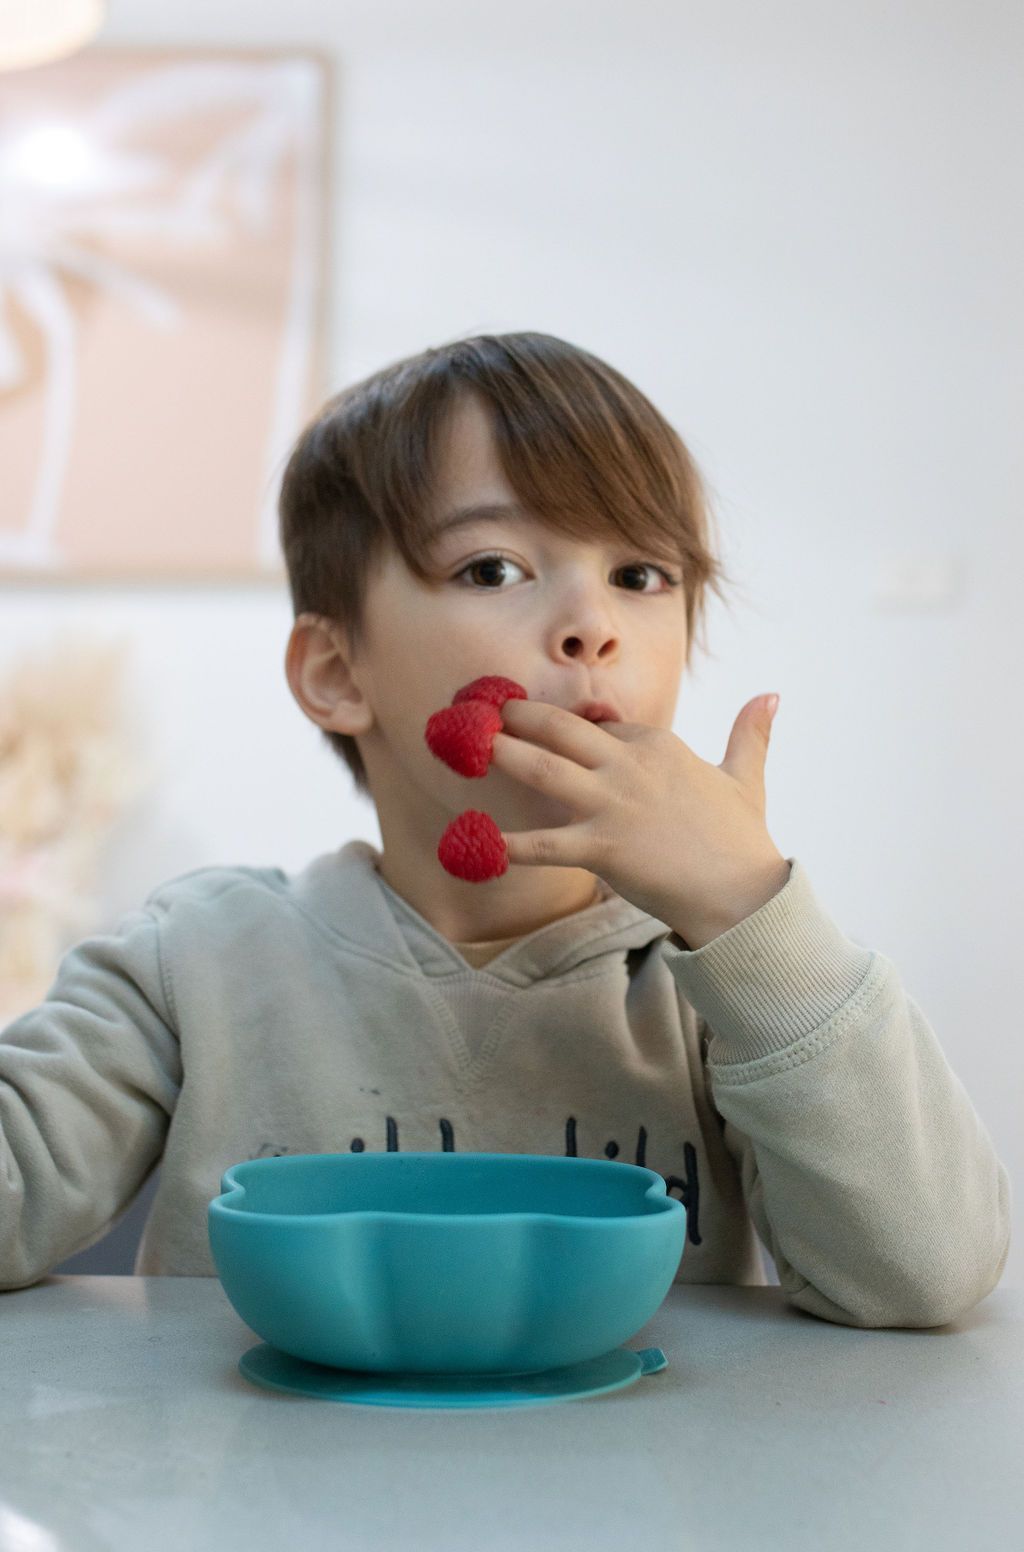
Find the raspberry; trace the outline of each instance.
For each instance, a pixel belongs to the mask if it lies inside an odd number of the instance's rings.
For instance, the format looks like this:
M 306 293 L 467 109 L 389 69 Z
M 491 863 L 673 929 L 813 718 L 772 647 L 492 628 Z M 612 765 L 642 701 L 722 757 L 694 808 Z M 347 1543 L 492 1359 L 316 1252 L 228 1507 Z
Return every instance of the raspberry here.
M 503 676 L 481 676 L 458 690 L 450 705 L 429 717 L 424 737 L 433 754 L 465 777 L 485 776 L 491 761 L 494 735 L 503 728 L 501 708 L 509 698 L 529 699 L 524 687 Z M 483 811 L 466 810 L 447 826 L 436 851 L 442 866 L 453 876 L 475 883 L 501 876 L 509 867 L 507 847 L 497 824 Z
M 508 678 L 500 676 L 484 676 L 474 680 L 455 693 L 452 701 L 453 705 L 469 700 L 485 701 L 496 706 L 499 710 L 506 700 L 515 698 L 528 699 L 527 693 L 522 686 Z
M 501 876 L 509 867 L 507 849 L 499 828 L 489 815 L 482 811 L 466 810 L 448 825 L 437 848 L 437 855 L 444 869 L 454 876 L 470 882 L 480 882 Z
M 460 774 L 469 777 L 484 777 L 490 764 L 494 734 L 503 727 L 500 711 L 494 704 L 479 700 L 466 700 L 457 705 L 449 706 L 433 714 L 427 721 L 425 739 L 433 754 Z

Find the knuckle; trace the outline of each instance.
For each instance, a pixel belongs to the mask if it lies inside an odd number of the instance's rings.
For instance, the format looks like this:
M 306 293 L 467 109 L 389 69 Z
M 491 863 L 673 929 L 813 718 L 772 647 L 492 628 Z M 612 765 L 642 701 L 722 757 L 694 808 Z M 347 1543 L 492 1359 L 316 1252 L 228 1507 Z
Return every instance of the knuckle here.
M 557 758 L 548 750 L 540 750 L 534 755 L 533 768 L 533 775 L 539 784 L 546 784 L 552 781 L 556 775 L 558 763 Z
M 545 834 L 540 834 L 534 837 L 532 848 L 535 859 L 542 862 L 549 860 L 553 857 L 554 845 L 552 837 Z
M 612 849 L 611 838 L 603 828 L 595 822 L 591 822 L 587 827 L 588 835 L 588 851 L 596 862 L 602 867 L 606 866 L 612 859 Z

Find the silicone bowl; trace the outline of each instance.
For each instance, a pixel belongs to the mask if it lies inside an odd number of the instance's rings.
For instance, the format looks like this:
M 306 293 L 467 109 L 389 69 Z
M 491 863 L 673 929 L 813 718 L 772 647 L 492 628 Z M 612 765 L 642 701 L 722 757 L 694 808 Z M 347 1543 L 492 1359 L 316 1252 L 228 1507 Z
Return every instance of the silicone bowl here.
M 278 1156 L 244 1161 L 228 1168 L 208 1209 L 209 1240 L 215 1267 L 229 1301 L 245 1323 L 274 1348 L 298 1358 L 343 1369 L 395 1373 L 523 1374 L 579 1363 L 606 1354 L 634 1335 L 660 1307 L 677 1273 L 685 1242 L 686 1212 L 680 1201 L 667 1195 L 664 1178 L 648 1168 L 620 1162 L 571 1157 L 483 1153 L 369 1152 Z

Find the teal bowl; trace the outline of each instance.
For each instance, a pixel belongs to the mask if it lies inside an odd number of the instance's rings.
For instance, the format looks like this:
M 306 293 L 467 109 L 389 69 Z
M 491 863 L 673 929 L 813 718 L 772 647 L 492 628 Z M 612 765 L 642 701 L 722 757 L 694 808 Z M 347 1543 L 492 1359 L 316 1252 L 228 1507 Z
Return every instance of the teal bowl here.
M 656 1313 L 676 1276 L 685 1241 L 686 1213 L 680 1201 L 667 1195 L 664 1178 L 647 1168 L 621 1162 L 571 1157 L 485 1153 L 369 1152 L 278 1156 L 244 1161 L 228 1168 L 207 1211 L 211 1253 L 226 1296 L 244 1322 L 274 1348 L 300 1359 L 349 1370 L 389 1373 L 524 1374 L 581 1363 L 608 1353 L 633 1336 Z

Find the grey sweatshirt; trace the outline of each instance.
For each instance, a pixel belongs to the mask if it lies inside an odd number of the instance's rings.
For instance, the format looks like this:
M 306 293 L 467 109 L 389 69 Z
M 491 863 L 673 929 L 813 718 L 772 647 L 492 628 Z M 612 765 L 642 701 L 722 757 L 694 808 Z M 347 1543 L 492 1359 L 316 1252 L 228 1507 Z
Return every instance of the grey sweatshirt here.
M 406 1149 L 578 1155 L 635 1162 L 659 1172 L 687 1212 L 687 1238 L 675 1280 L 687 1283 L 765 1284 L 757 1236 L 761 1236 L 791 1305 L 833 1322 L 857 1326 L 931 1327 L 955 1319 L 994 1289 L 1007 1259 L 1010 1225 L 1009 1175 L 930 1026 L 886 956 L 848 940 L 821 907 L 797 858 L 780 893 L 730 930 L 692 952 L 665 925 L 607 889 L 593 905 L 509 943 L 462 953 L 382 880 L 374 847 L 355 839 L 291 876 L 273 867 L 207 866 L 165 883 L 107 933 L 88 937 L 65 954 L 46 998 L 0 1034 L 0 1289 L 24 1288 L 107 1233 L 159 1163 L 161 1176 L 135 1261 L 136 1274 L 213 1275 L 206 1210 L 229 1164 L 269 1154 Z

